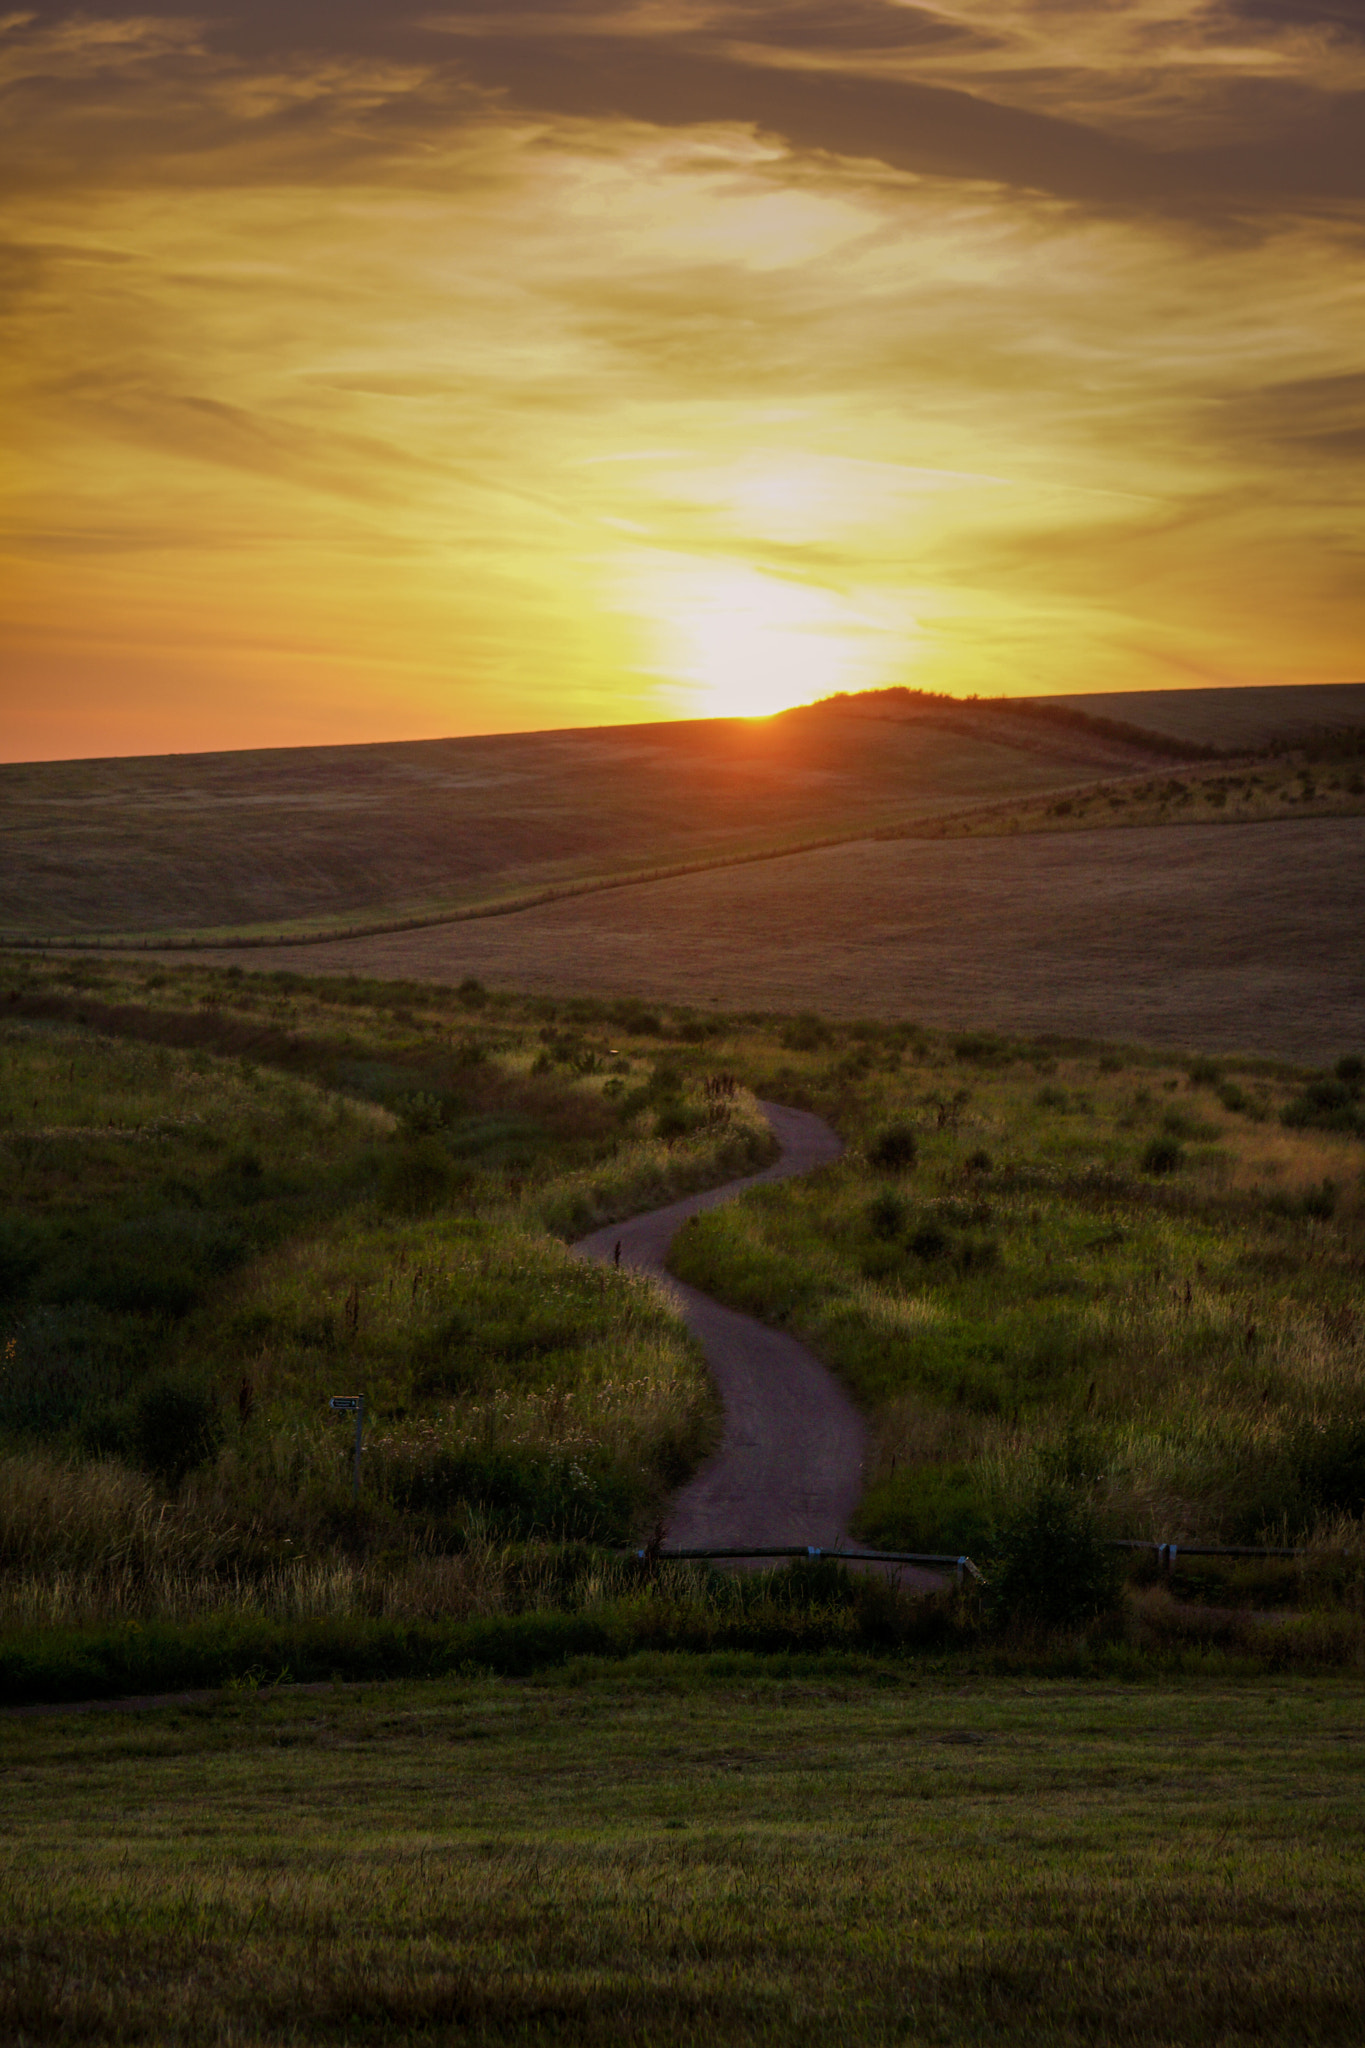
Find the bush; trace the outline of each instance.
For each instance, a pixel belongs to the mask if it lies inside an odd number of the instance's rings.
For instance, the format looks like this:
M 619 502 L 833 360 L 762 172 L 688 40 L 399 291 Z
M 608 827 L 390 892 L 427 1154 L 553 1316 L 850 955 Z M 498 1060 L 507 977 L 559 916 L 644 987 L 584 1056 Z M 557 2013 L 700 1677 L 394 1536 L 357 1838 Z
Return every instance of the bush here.
M 950 1248 L 950 1237 L 938 1223 L 930 1221 L 922 1225 L 909 1239 L 909 1249 L 915 1257 L 930 1263 L 945 1256 Z
M 868 1226 L 875 1237 L 890 1241 L 898 1236 L 904 1224 L 905 1214 L 903 1201 L 893 1190 L 887 1189 L 879 1192 L 868 1206 L 867 1215 Z
M 1118 1599 L 1121 1580 L 1119 1557 L 1100 1536 L 1088 1503 L 1075 1491 L 1055 1481 L 1047 1482 L 1003 1520 L 995 1534 L 988 1583 L 988 1606 L 996 1625 L 1018 1624 L 1049 1629 L 1076 1628 L 1112 1608 Z
M 1352 1134 L 1365 1131 L 1365 1121 L 1360 1102 L 1361 1086 L 1353 1081 L 1337 1077 L 1312 1081 L 1281 1112 L 1281 1122 L 1288 1128 L 1312 1128 Z
M 435 1136 L 426 1136 L 394 1147 L 384 1160 L 381 1175 L 381 1190 L 384 1206 L 401 1214 L 416 1215 L 427 1213 L 450 1201 L 467 1183 L 468 1175 L 458 1168 L 445 1146 Z
M 887 1127 L 875 1140 L 868 1152 L 869 1162 L 879 1170 L 896 1173 L 912 1171 L 917 1162 L 918 1144 L 916 1131 L 907 1123 L 896 1123 Z
M 968 1466 L 906 1466 L 873 1484 L 858 1514 L 857 1527 L 861 1538 L 878 1547 L 934 1554 L 967 1555 L 983 1561 L 990 1549 L 991 1516 L 979 1472 Z
M 831 1042 L 832 1035 L 828 1026 L 817 1016 L 811 1013 L 801 1013 L 781 1032 L 781 1043 L 786 1050 L 812 1052 L 820 1051 Z
M 1142 1170 L 1149 1175 L 1164 1176 L 1176 1172 L 1183 1165 L 1184 1155 L 1182 1147 L 1172 1136 L 1155 1137 L 1144 1149 L 1140 1162 Z
M 679 1098 L 666 1099 L 657 1112 L 655 1127 L 655 1135 L 665 1142 L 670 1143 L 690 1135 L 704 1120 L 701 1112 L 691 1108 Z
M 984 1065 L 1008 1064 L 1012 1057 L 1011 1049 L 1006 1043 L 993 1035 L 984 1033 L 961 1035 L 953 1041 L 953 1051 L 955 1058 L 960 1061 Z
M 131 1435 L 134 1452 L 139 1464 L 174 1492 L 190 1471 L 211 1456 L 222 1439 L 222 1423 L 214 1397 L 203 1387 L 187 1381 L 161 1380 L 143 1388 L 134 1406 Z
M 423 1092 L 418 1092 L 400 1098 L 393 1106 L 405 1132 L 413 1136 L 426 1136 L 438 1131 L 445 1119 L 444 1105 L 436 1096 Z

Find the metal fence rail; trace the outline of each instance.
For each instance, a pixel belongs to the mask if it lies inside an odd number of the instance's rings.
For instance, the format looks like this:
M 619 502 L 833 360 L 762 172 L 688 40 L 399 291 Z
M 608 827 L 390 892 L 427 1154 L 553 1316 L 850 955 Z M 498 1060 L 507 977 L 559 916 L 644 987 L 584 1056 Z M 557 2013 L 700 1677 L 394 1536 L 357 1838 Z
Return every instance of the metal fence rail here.
M 1146 1540 L 1110 1539 L 1110 1547 L 1154 1553 L 1159 1567 L 1174 1569 L 1178 1557 L 1295 1558 L 1308 1554 L 1303 1547 L 1232 1546 L 1162 1543 Z
M 719 1547 L 669 1549 L 639 1549 L 634 1553 L 639 1561 L 733 1561 L 767 1559 L 808 1560 L 904 1564 L 955 1572 L 959 1582 L 967 1575 L 979 1580 L 982 1575 L 972 1560 L 966 1555 L 907 1553 L 866 1550 L 829 1549 L 801 1544 L 797 1546 Z
M 641 1562 L 797 1560 L 899 1564 L 954 1573 L 959 1584 L 968 1576 L 981 1583 L 984 1575 L 970 1557 L 958 1554 L 894 1552 L 882 1550 L 829 1548 L 806 1545 L 780 1546 L 699 1547 L 670 1549 L 638 1548 L 633 1554 Z M 1159 1570 L 1174 1571 L 1180 1558 L 1206 1557 L 1292 1559 L 1308 1554 L 1303 1547 L 1246 1546 L 1163 1543 L 1144 1539 L 1108 1539 L 1108 1547 L 1153 1554 Z

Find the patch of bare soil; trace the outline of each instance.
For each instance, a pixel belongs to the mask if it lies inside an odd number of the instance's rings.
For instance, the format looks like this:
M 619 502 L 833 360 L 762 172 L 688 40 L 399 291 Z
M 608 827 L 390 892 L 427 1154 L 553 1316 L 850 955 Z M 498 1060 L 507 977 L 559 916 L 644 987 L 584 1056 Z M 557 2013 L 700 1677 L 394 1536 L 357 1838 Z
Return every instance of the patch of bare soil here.
M 547 993 L 621 994 L 700 1005 L 918 1019 L 932 1025 L 1057 1032 L 1323 1061 L 1365 1041 L 1365 818 L 1334 818 L 1020 837 L 860 843 L 589 896 L 489 920 L 325 945 L 199 957 L 315 972 L 360 973 L 457 983 L 468 974 L 500 986 Z

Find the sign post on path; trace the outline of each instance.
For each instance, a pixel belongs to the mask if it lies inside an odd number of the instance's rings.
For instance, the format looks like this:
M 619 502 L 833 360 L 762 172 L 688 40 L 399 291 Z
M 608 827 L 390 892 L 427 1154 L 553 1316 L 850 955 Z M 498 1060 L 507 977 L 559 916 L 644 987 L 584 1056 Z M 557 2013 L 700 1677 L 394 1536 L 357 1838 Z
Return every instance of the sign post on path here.
M 356 1418 L 355 1432 L 353 1486 L 353 1499 L 358 1502 L 360 1483 L 360 1465 L 365 1408 L 365 1395 L 330 1396 L 329 1406 L 335 1413 L 354 1413 Z

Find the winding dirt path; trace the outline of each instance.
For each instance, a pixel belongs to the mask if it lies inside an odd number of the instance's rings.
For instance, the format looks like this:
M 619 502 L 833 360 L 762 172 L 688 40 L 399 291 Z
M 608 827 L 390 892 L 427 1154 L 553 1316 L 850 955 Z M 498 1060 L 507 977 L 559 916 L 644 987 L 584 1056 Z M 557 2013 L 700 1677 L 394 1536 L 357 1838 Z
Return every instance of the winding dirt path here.
M 844 1146 L 829 1126 L 812 1114 L 764 1102 L 761 1107 L 783 1149 L 776 1163 L 760 1172 L 594 1233 L 573 1247 L 581 1255 L 609 1263 L 619 1241 L 621 1263 L 665 1278 L 692 1331 L 701 1341 L 724 1403 L 724 1432 L 720 1448 L 672 1501 L 664 1535 L 669 1547 L 809 1545 L 829 1549 L 844 1540 L 861 1490 L 867 1436 L 863 1419 L 838 1380 L 796 1339 L 726 1307 L 666 1274 L 666 1255 L 677 1230 L 690 1217 L 731 1200 L 751 1187 L 806 1172 L 840 1158 Z

